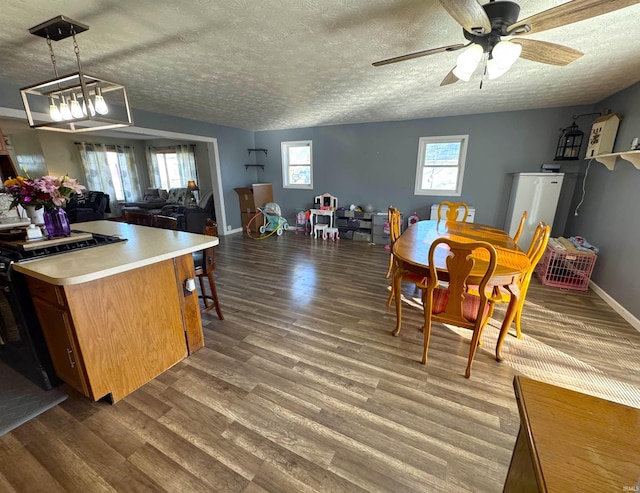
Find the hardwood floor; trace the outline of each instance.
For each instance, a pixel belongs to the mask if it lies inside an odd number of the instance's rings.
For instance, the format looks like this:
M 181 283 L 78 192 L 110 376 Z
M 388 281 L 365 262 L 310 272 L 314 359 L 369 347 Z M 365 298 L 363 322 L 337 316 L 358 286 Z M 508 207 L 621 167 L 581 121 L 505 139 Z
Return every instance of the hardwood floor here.
M 216 282 L 225 320 L 221 322 L 214 313 L 203 315 L 206 346 L 116 405 L 91 402 L 64 385 L 69 400 L 0 438 L 0 492 L 114 491 L 333 492 L 379 491 L 384 492 L 501 492 L 519 425 L 512 383 L 515 372 L 508 364 L 495 362 L 492 347 L 481 347 L 476 355 L 471 380 L 464 377 L 469 342 L 444 326 L 434 326 L 427 367 L 420 365 L 422 312 L 406 305 L 401 336 L 394 339 L 395 312 L 386 307 L 388 253 L 381 247 L 347 240 L 321 241 L 290 232 L 258 242 L 240 234 L 222 238 L 216 253 Z M 621 381 L 640 387 L 640 370 L 637 365 L 640 335 L 593 293 L 578 293 L 543 287 L 534 278 L 523 314 L 522 332 L 591 365 Z

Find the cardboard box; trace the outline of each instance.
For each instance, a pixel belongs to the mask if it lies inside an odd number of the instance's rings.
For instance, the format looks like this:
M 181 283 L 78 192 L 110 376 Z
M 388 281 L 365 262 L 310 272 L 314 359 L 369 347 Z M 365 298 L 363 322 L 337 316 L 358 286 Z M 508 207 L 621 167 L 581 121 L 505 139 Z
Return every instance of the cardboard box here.
M 234 189 L 239 196 L 240 209 L 242 213 L 255 213 L 258 207 L 263 207 L 266 203 L 273 202 L 272 184 L 268 183 L 263 184 L 254 184 L 250 187 L 242 187 Z
M 252 234 L 259 235 L 259 229 L 264 223 L 264 218 L 260 213 L 251 224 L 250 228 Z M 257 213 L 253 212 L 242 212 L 241 217 L 242 227 L 243 231 L 246 231 L 246 227 L 249 222 L 254 216 Z

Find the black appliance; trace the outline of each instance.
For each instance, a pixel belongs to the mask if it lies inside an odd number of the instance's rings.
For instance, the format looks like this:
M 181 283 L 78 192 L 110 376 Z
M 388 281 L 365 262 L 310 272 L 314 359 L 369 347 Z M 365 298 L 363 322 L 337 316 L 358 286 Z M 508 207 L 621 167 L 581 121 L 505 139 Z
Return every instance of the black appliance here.
M 61 382 L 54 371 L 42 330 L 40 326 L 26 281 L 25 276 L 13 269 L 14 262 L 21 262 L 63 253 L 120 242 L 127 240 L 119 237 L 92 233 L 90 237 L 84 234 L 82 239 L 77 240 L 70 237 L 68 242 L 51 244 L 44 240 L 35 248 L 25 250 L 20 242 L 0 240 L 0 315 L 0 360 L 7 364 L 47 391 Z M 84 233 L 80 231 L 72 231 L 72 233 Z

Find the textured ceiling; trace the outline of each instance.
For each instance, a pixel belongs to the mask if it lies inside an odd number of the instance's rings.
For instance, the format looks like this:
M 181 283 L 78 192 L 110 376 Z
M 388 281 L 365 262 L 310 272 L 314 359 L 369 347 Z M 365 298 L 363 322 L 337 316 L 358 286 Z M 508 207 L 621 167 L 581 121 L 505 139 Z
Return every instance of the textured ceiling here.
M 84 70 L 88 73 L 126 85 L 132 107 L 250 130 L 280 129 L 335 124 L 410 119 L 594 103 L 640 80 L 640 38 L 637 34 L 640 4 L 589 20 L 528 36 L 582 50 L 586 55 L 564 68 L 519 59 L 507 74 L 480 87 L 480 77 L 477 73 L 470 82 L 440 87 L 440 82 L 455 64 L 457 53 L 443 53 L 376 68 L 371 62 L 424 49 L 465 42 L 461 28 L 435 0 L 169 0 L 22 0 L 0 0 L 0 10 L 5 21 L 0 32 L 0 78 L 22 86 L 53 77 L 45 40 L 27 33 L 30 27 L 61 14 L 89 25 L 90 30 L 77 36 Z M 76 70 L 70 39 L 54 43 L 60 74 Z M 521 0 L 521 19 L 565 2 L 557 0 Z

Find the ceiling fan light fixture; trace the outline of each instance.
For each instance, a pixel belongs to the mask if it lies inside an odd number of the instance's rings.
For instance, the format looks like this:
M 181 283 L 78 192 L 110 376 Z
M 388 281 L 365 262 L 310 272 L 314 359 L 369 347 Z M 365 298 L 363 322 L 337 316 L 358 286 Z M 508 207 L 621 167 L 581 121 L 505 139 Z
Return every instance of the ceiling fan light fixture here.
M 519 58 L 522 51 L 522 46 L 518 43 L 507 41 L 499 41 L 493 48 L 491 52 L 492 59 L 495 60 L 498 66 L 506 70 Z
M 501 67 L 499 63 L 493 58 L 487 61 L 487 74 L 489 80 L 493 80 L 499 77 L 505 73 L 509 70 L 510 66 L 508 66 L 505 68 Z
M 482 47 L 478 44 L 472 44 L 469 48 L 462 52 L 457 58 L 456 69 L 463 73 L 467 73 L 470 75 L 474 72 L 478 65 L 482 57 L 484 51 Z
M 473 71 L 469 72 L 466 72 L 457 67 L 455 67 L 452 71 L 453 75 L 458 79 L 465 82 L 468 82 L 473 74 Z

